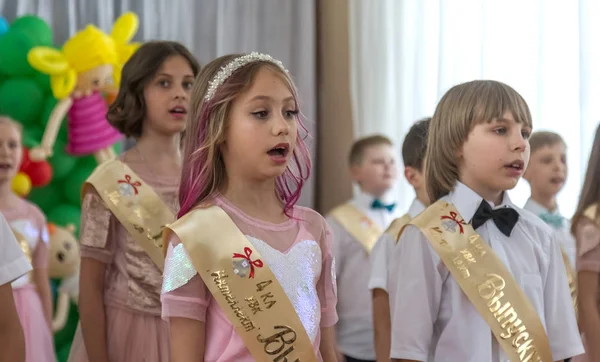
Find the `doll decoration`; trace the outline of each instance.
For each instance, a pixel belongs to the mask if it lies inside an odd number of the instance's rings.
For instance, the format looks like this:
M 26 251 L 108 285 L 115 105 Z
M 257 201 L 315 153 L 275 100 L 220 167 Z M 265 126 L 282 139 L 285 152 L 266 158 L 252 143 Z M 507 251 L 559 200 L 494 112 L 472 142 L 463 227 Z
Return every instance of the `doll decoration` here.
M 93 25 L 89 25 L 69 39 L 64 45 L 61 51 L 47 47 L 35 47 L 28 54 L 28 60 L 31 66 L 41 72 L 50 75 L 53 95 L 59 102 L 51 113 L 40 146 L 31 149 L 30 156 L 34 161 L 44 160 L 50 157 L 63 119 L 68 113 L 68 142 L 66 152 L 74 156 L 83 156 L 93 154 L 98 163 L 110 160 L 116 157 L 112 146 L 122 139 L 122 135 L 106 121 L 107 105 L 102 95 L 103 92 L 112 93 L 118 88 L 122 65 L 137 48 L 137 44 L 128 44 L 137 31 L 139 20 L 134 13 L 128 12 L 117 19 L 110 36 Z
M 64 328 L 69 316 L 69 311 L 72 304 L 77 305 L 79 294 L 79 272 L 80 268 L 79 247 L 78 243 L 74 236 L 75 226 L 69 225 L 64 228 L 59 227 L 53 224 L 48 224 L 49 237 L 49 255 L 48 270 L 50 278 L 61 279 L 60 285 L 58 289 L 58 294 L 54 316 L 52 322 L 52 329 L 54 333 Z

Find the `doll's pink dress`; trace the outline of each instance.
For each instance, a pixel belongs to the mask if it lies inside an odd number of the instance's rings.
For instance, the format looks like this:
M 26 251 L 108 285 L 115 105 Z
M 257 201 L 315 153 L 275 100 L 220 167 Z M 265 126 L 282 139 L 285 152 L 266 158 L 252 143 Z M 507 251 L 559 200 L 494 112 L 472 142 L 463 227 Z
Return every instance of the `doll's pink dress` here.
M 577 247 L 577 260 L 576 267 L 577 271 L 588 271 L 596 273 L 600 273 L 600 228 L 590 220 L 583 217 L 578 224 L 575 231 Z M 573 362 L 593 362 L 586 354 L 572 358 Z M 590 344 L 583 335 L 583 340 L 585 348 Z M 600 314 L 600 296 L 599 294 L 597 307 Z M 598 343 L 598 341 L 594 341 L 594 343 Z
M 331 248 L 331 236 L 325 220 L 313 210 L 297 206 L 293 208 L 293 218 L 281 224 L 268 223 L 249 216 L 222 197 L 217 197 L 215 201 L 232 219 L 237 226 L 262 256 L 262 261 L 267 263 L 277 278 L 293 305 L 312 342 L 317 361 L 323 361 L 319 352 L 320 340 L 320 328 L 334 326 L 337 321 L 335 276 Z M 181 317 L 206 322 L 205 362 L 254 362 L 254 358 L 250 355 L 242 340 L 193 267 L 178 237 L 172 236 L 168 250 L 164 274 L 162 301 L 163 305 L 162 314 L 164 319 L 168 321 L 170 317 Z
M 170 347 L 168 325 L 161 318 L 160 294 L 162 281 L 161 271 L 153 262 L 106 207 L 96 192 L 88 192 L 84 197 L 82 207 L 82 220 L 80 234 L 81 258 L 90 258 L 106 264 L 106 273 L 104 291 L 104 298 L 106 318 L 106 336 L 109 362 L 131 362 L 135 361 L 158 362 L 169 362 Z M 169 208 L 175 213 L 178 206 L 177 196 L 179 181 L 179 175 L 167 178 L 158 178 L 149 172 L 148 165 L 140 161 L 127 164 L 144 182 L 151 186 Z M 69 362 L 87 362 L 88 358 L 82 336 L 80 324 L 74 339 L 69 358 Z
M 124 137 L 108 123 L 106 116 L 108 108 L 104 99 L 100 93 L 95 92 L 88 96 L 80 98 L 74 98 L 72 105 L 68 113 L 68 142 L 66 150 L 69 154 L 77 156 L 89 155 L 101 150 L 108 148 L 116 143 Z
M 45 317 L 42 300 L 37 292 L 32 276 L 36 269 L 47 269 L 48 261 L 48 234 L 45 216 L 38 207 L 25 200 L 20 199 L 16 207 L 0 210 L 11 227 L 22 235 L 28 241 L 32 255 L 33 272 L 23 276 L 12 282 L 13 296 L 24 333 L 26 350 L 26 362 L 56 362 L 52 332 Z

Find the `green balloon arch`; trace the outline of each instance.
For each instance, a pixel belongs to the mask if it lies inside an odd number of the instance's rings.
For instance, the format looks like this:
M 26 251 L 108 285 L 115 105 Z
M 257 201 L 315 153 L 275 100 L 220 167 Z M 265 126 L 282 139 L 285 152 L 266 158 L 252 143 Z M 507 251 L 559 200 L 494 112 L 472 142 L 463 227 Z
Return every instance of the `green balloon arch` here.
M 7 115 L 23 125 L 23 145 L 29 148 L 40 145 L 44 130 L 50 115 L 57 102 L 51 93 L 49 76 L 32 69 L 27 60 L 27 54 L 35 46 L 55 47 L 52 43 L 53 34 L 49 25 L 37 16 L 24 16 L 14 20 L 7 29 L 1 25 L 0 27 L 0 115 Z M 59 226 L 73 224 L 76 228 L 75 235 L 78 235 L 80 220 L 81 186 L 97 165 L 93 156 L 76 158 L 66 153 L 65 148 L 67 141 L 67 123 L 64 119 L 52 155 L 48 161 L 52 167 L 53 173 L 50 183 L 43 187 L 33 188 L 27 198 L 40 207 L 49 221 Z M 78 321 L 77 305 L 71 305 L 67 325 L 60 331 L 55 334 L 55 345 L 58 361 L 66 362 Z M 55 296 L 61 281 L 53 279 L 52 283 Z M 116 144 L 115 151 L 120 154 L 120 145 Z M 5 24 L 4 19 L 0 17 L 0 25 Z

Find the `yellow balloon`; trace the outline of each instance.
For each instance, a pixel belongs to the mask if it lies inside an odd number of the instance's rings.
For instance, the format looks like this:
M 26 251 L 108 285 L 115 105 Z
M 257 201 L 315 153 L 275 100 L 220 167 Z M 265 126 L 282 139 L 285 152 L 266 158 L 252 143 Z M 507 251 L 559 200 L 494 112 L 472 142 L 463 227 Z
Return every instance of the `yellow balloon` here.
M 32 186 L 30 178 L 28 175 L 20 171 L 12 180 L 12 189 L 18 196 L 24 197 L 28 195 L 31 190 L 31 186 Z

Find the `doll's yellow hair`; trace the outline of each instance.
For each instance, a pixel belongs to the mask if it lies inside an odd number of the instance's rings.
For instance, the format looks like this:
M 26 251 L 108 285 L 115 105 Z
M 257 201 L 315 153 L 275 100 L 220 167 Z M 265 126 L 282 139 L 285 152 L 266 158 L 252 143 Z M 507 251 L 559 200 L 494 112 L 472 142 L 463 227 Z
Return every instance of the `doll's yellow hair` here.
M 84 29 L 78 32 L 65 43 L 61 51 L 47 47 L 35 47 L 28 54 L 28 61 L 32 67 L 43 73 L 51 76 L 51 88 L 55 98 L 62 99 L 69 96 L 75 88 L 77 81 L 77 75 L 103 65 L 113 65 L 113 76 L 114 83 L 118 87 L 120 80 L 122 64 L 126 62 L 137 48 L 137 44 L 128 44 L 135 34 L 139 23 L 138 17 L 133 12 L 128 12 L 119 17 L 115 23 L 110 36 L 106 34 L 93 25 L 89 25 Z

